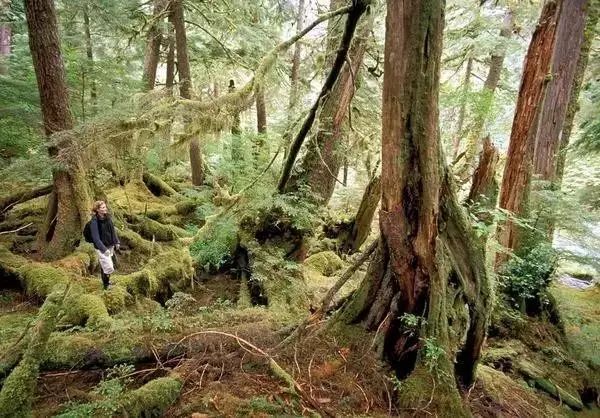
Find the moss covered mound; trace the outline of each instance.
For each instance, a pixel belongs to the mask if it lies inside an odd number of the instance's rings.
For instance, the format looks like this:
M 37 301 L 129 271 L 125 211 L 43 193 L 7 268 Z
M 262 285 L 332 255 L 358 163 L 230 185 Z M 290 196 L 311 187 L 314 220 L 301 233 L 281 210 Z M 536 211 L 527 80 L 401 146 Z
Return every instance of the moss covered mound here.
M 310 256 L 304 261 L 304 265 L 315 270 L 321 274 L 325 276 L 331 276 L 344 267 L 344 263 L 340 258 L 335 252 L 331 251 L 323 251 Z

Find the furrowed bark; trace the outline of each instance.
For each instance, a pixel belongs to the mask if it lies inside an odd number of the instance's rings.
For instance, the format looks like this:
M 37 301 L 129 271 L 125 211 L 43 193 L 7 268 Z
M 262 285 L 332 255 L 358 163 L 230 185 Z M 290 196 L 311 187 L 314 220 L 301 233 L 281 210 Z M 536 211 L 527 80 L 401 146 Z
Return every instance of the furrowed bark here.
M 520 90 L 514 116 L 506 163 L 502 180 L 499 206 L 511 212 L 516 216 L 526 216 L 528 196 L 530 190 L 532 171 L 532 163 L 538 118 L 548 81 L 547 76 L 549 72 L 555 42 L 556 28 L 561 8 L 561 4 L 555 1 L 549 1 L 544 5 L 538 24 L 534 33 L 526 56 Z M 498 224 L 497 236 L 499 243 L 508 249 L 518 250 L 520 245 L 519 229 L 513 221 L 509 220 Z M 497 268 L 506 261 L 507 256 L 503 253 L 498 253 L 496 259 Z

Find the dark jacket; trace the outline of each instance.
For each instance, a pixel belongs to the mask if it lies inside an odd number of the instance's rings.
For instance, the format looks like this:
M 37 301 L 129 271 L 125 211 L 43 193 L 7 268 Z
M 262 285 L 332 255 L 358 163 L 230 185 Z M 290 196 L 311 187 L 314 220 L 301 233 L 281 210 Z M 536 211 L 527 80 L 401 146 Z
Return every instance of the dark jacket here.
M 90 227 L 94 247 L 102 252 L 106 252 L 109 246 L 110 247 L 121 243 L 120 242 L 113 223 L 110 217 L 106 216 L 102 219 L 94 215 L 91 220 Z

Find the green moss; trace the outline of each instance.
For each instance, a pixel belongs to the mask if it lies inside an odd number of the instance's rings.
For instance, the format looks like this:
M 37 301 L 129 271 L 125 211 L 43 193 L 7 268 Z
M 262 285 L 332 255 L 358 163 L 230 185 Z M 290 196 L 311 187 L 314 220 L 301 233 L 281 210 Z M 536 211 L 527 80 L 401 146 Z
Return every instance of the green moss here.
M 401 410 L 423 411 L 434 416 L 461 417 L 471 417 L 462 401 L 459 393 L 452 378 L 442 375 L 441 377 L 433 374 L 426 369 L 423 365 L 418 365 L 412 372 L 407 379 L 400 382 L 397 388 L 398 404 Z
M 132 302 L 131 296 L 124 287 L 120 286 L 111 286 L 107 290 L 102 292 L 101 297 L 107 310 L 110 314 L 114 314 L 123 310 L 128 305 Z
M 326 276 L 330 276 L 334 274 L 339 270 L 343 268 L 344 264 L 340 258 L 335 252 L 331 251 L 325 251 L 318 253 L 314 254 L 309 257 L 304 261 L 304 265 L 313 269 Z
M 122 410 L 126 416 L 133 418 L 139 418 L 160 417 L 178 398 L 183 385 L 182 380 L 178 377 L 163 377 L 151 381 L 139 388 L 126 394 L 122 402 Z
M 30 263 L 19 267 L 18 272 L 25 284 L 27 294 L 33 296 L 44 297 L 51 293 L 53 289 L 66 286 L 69 281 L 69 279 L 63 271 L 44 263 Z
M 92 328 L 101 328 L 111 326 L 112 320 L 109 315 L 105 304 L 101 297 L 93 294 L 78 293 L 67 296 L 63 309 L 63 315 L 61 318 L 61 324 L 86 325 Z
M 0 247 L 0 265 L 6 268 L 12 269 L 16 269 L 22 265 L 27 263 L 26 259 L 20 256 L 14 254 L 1 244 Z
M 141 236 L 137 233 L 129 229 L 123 229 L 119 231 L 119 237 L 122 243 L 128 247 L 144 254 L 150 254 L 157 251 L 156 245 L 153 245 L 152 242 L 146 240 Z
M 198 206 L 198 203 L 192 200 L 184 200 L 186 201 L 182 201 L 175 204 L 175 209 L 177 214 L 182 215 L 188 215 L 194 212 Z
M 43 369 L 50 369 L 72 367 L 79 365 L 83 362 L 88 353 L 96 349 L 98 342 L 88 337 L 83 336 L 55 333 L 49 338 L 41 365 Z

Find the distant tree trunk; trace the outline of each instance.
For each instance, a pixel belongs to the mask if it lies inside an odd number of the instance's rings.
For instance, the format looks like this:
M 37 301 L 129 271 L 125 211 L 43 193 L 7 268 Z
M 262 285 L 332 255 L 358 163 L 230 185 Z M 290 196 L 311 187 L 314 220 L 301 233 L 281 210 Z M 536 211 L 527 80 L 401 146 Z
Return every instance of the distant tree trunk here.
M 490 225 L 494 217 L 486 210 L 491 210 L 496 206 L 496 202 L 498 195 L 498 183 L 495 176 L 499 155 L 498 149 L 492 143 L 488 135 L 483 142 L 483 148 L 480 154 L 479 163 L 474 173 L 470 191 L 467 201 L 469 206 L 477 205 L 478 212 L 476 214 L 478 219 Z
M 184 14 L 182 4 L 182 0 L 171 0 L 171 15 L 172 21 L 175 31 L 175 36 L 177 59 L 177 63 L 179 74 L 179 88 L 180 96 L 187 99 L 191 99 L 192 80 L 187 48 L 187 41 L 185 27 Z M 203 168 L 201 151 L 199 139 L 195 136 L 191 138 L 189 146 L 190 162 L 192 174 L 192 184 L 196 186 L 202 185 L 204 180 L 204 168 Z
M 174 84 L 175 72 L 175 41 L 174 34 L 171 29 L 168 36 L 167 50 L 166 65 L 166 78 L 165 87 L 172 92 Z M 171 18 L 168 19 L 171 20 Z
M 292 66 L 290 78 L 290 95 L 288 111 L 288 121 L 291 121 L 293 112 L 297 104 L 298 96 L 298 90 L 299 76 L 301 53 L 301 42 L 296 42 L 294 46 L 294 50 L 292 62 Z M 296 34 L 302 31 L 304 23 L 305 7 L 305 0 L 299 0 L 296 18 Z
M 557 156 L 556 181 L 560 185 L 562 182 L 567 148 L 569 143 L 575 116 L 579 109 L 579 104 L 578 100 L 589 58 L 592 42 L 596 33 L 595 29 L 600 16 L 600 0 L 590 0 L 588 4 L 588 15 L 584 34 L 584 38 L 579 55 L 575 72 L 573 85 L 571 91 L 562 132 L 559 151 Z
M 143 75 L 142 77 L 144 90 L 148 91 L 153 89 L 155 85 L 156 75 L 160 52 L 160 47 L 162 40 L 162 35 L 159 20 L 168 5 L 168 1 L 164 0 L 154 0 L 154 4 L 152 22 L 147 34 L 147 41 L 145 53 Z
M 455 158 L 458 154 L 463 133 L 464 123 L 466 111 L 467 96 L 470 91 L 470 79 L 472 74 L 473 58 L 469 57 L 467 61 L 465 72 L 465 77 L 463 83 L 463 90 L 461 99 L 455 136 L 453 143 L 453 158 Z
M 343 177 L 342 182 L 344 186 L 347 186 L 348 177 L 349 163 L 348 158 L 346 157 L 344 158 L 343 167 Z
M 444 0 L 407 0 L 387 2 L 384 79 L 382 113 L 382 156 L 380 228 L 381 234 L 379 245 L 361 286 L 343 309 L 337 319 L 360 325 L 378 335 L 375 340 L 383 356 L 393 367 L 398 377 L 405 380 L 398 394 L 399 407 L 426 408 L 434 416 L 466 416 L 455 383 L 454 375 L 465 385 L 473 384 L 476 366 L 485 336 L 490 306 L 489 287 L 485 273 L 483 246 L 475 239 L 463 209 L 458 203 L 451 181 L 444 166 L 438 127 L 438 106 L 440 63 L 444 17 Z M 426 340 L 445 353 L 435 362 L 436 373 L 431 373 L 426 364 Z M 464 309 L 465 303 L 469 306 L 466 343 L 461 347 L 465 324 L 448 323 L 454 311 Z M 421 388 L 435 385 L 444 397 L 434 397 Z M 417 324 L 407 324 L 408 317 Z M 456 281 L 452 287 L 448 285 L 450 280 Z M 442 256 L 445 251 L 449 253 L 447 258 Z
M 231 157 L 233 161 L 241 161 L 243 158 L 242 146 L 241 141 L 241 124 L 240 113 L 236 111 L 232 116 L 232 124 L 230 132 L 231 134 Z M 235 92 L 235 81 L 231 79 L 228 86 L 228 92 L 231 93 Z
M 347 254 L 351 254 L 357 252 L 368 237 L 370 233 L 374 215 L 381 197 L 381 178 L 378 174 L 370 180 L 363 194 L 358 210 L 354 219 L 351 224 L 351 228 L 348 234 L 343 234 L 340 244 L 340 252 Z
M 12 42 L 11 40 L 12 36 L 11 27 L 7 24 L 0 24 L 0 75 L 6 75 L 8 72 L 8 65 L 6 61 L 9 57 L 11 53 L 11 46 Z
M 257 123 L 257 132 L 260 134 L 266 134 L 267 130 L 267 117 L 265 97 L 264 91 L 265 90 L 261 89 L 256 92 L 256 101 Z
M 94 60 L 89 16 L 87 1 L 83 6 L 83 13 L 84 25 L 85 39 L 87 63 L 87 70 L 90 86 L 91 115 L 95 115 L 97 110 L 97 90 L 95 77 Z
M 490 57 L 490 64 L 488 73 L 478 99 L 474 101 L 472 113 L 474 117 L 473 120 L 464 131 L 467 135 L 464 154 L 454 171 L 461 180 L 463 182 L 467 181 L 471 174 L 481 142 L 483 131 L 494 102 L 494 95 L 499 83 L 506 52 L 505 45 L 493 52 Z M 514 17 L 512 11 L 508 10 L 505 16 L 502 28 L 499 35 L 504 38 L 510 38 L 514 24 Z
M 516 107 L 501 188 L 499 206 L 511 212 L 516 216 L 526 216 L 532 173 L 532 160 L 535 143 L 537 123 L 548 81 L 547 77 L 549 73 L 555 41 L 555 32 L 562 4 L 554 1 L 549 1 L 544 5 L 538 24 L 531 40 L 525 60 L 521 84 Z M 508 220 L 498 224 L 497 238 L 500 244 L 511 250 L 519 250 L 520 242 L 518 227 L 514 222 Z M 506 259 L 506 253 L 497 253 L 496 266 L 500 266 Z
M 61 54 L 56 14 L 52 0 L 26 0 L 25 5 L 29 36 L 29 43 L 37 80 L 45 132 L 47 136 L 59 135 L 57 143 L 49 146 L 49 154 L 53 157 L 59 157 L 59 151 L 72 145 L 71 136 L 60 132 L 72 129 L 73 123 L 70 111 L 64 68 Z M 38 235 L 38 248 L 42 256 L 49 259 L 54 259 L 69 254 L 80 240 L 84 222 L 88 219 L 90 202 L 83 164 L 78 156 L 67 156 L 68 161 L 61 160 L 65 168 L 56 168 L 53 172 L 53 191 L 50 197 L 46 220 Z
M 291 177 L 287 191 L 297 189 L 300 184 L 306 184 L 319 199 L 321 204 L 326 205 L 332 196 L 343 159 L 341 149 L 343 145 L 343 125 L 347 118 L 349 110 L 356 88 L 356 78 L 359 74 L 366 48 L 367 39 L 372 29 L 374 15 L 370 13 L 368 20 L 358 31 L 357 35 L 353 40 L 347 60 L 337 81 L 332 90 L 328 99 L 324 104 L 319 114 L 319 129 L 307 144 L 307 150 L 300 164 L 300 169 Z M 336 54 L 339 30 L 333 30 L 334 22 L 330 21 L 328 40 L 328 62 L 332 62 Z M 334 10 L 345 4 L 345 0 L 331 0 L 330 9 Z
M 552 182 L 556 180 L 556 167 L 560 144 L 560 135 L 563 130 L 569 100 L 574 83 L 578 60 L 583 42 L 588 0 L 572 0 L 563 9 L 560 15 L 556 32 L 556 38 L 551 67 L 552 79 L 549 81 L 540 115 L 533 158 L 534 174 L 539 175 L 540 179 Z

